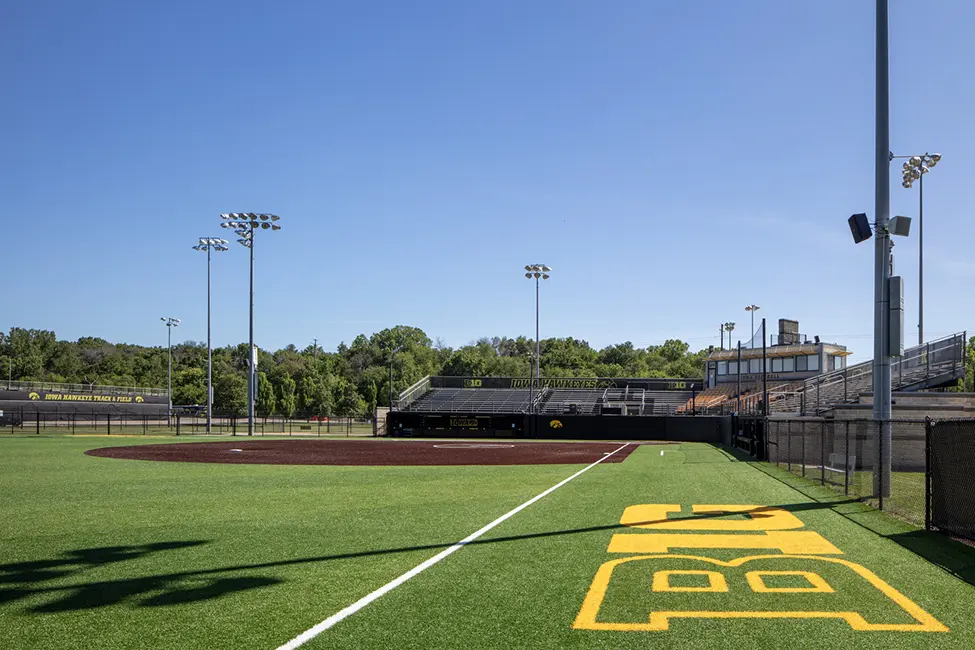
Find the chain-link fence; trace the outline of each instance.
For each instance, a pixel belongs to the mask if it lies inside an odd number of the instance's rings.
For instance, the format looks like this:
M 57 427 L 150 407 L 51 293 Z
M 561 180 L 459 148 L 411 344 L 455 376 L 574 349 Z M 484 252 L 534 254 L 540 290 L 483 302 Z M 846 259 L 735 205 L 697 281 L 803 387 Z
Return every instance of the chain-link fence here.
M 943 420 L 931 422 L 929 429 L 928 446 L 928 468 L 929 517 L 928 527 L 944 531 L 949 534 L 975 540 L 975 419 L 960 420 Z
M 6 411 L 0 419 L 0 433 L 36 434 L 101 435 L 207 435 L 207 417 L 197 414 L 176 414 L 169 419 L 163 411 L 145 415 L 110 413 L 94 409 L 89 411 L 78 409 L 64 412 L 19 409 L 15 411 Z M 333 417 L 297 416 L 291 418 L 277 417 L 256 417 L 254 423 L 254 435 L 374 436 L 374 427 L 371 420 Z M 209 434 L 216 435 L 248 435 L 248 421 L 246 416 L 213 413 Z
M 881 485 L 882 475 L 876 471 L 883 451 L 880 424 L 872 420 L 831 420 L 819 418 L 771 419 L 766 422 L 766 448 L 769 461 L 797 475 L 816 482 L 849 496 L 860 499 L 917 525 L 924 525 L 926 520 L 926 420 L 898 420 L 885 423 L 891 430 L 891 468 L 890 485 Z

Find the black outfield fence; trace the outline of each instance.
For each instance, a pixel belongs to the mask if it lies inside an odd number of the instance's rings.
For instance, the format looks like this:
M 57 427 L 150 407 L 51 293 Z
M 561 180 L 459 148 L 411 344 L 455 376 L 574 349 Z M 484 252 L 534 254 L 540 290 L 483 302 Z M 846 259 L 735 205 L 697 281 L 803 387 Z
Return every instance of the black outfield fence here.
M 19 409 L 15 411 L 5 410 L 0 417 L 0 433 L 34 434 L 103 435 L 207 435 L 206 417 L 198 414 L 175 413 L 172 418 L 167 418 L 165 411 L 151 414 L 111 413 L 101 409 L 60 411 Z M 279 416 L 255 418 L 254 435 L 360 435 L 373 435 L 374 427 L 371 420 L 333 417 L 324 418 L 296 415 L 290 418 Z M 210 430 L 211 435 L 248 435 L 248 417 L 235 414 L 213 413 Z
M 883 450 L 880 423 L 873 420 L 838 420 L 819 418 L 740 418 L 735 421 L 733 440 L 734 446 L 802 477 L 860 500 L 919 526 L 940 530 L 955 536 L 975 539 L 975 419 L 937 420 L 895 420 L 884 423 L 891 429 L 891 472 L 889 485 L 881 483 L 882 475 L 876 471 Z
M 975 540 L 975 419 L 933 421 L 930 426 L 928 465 L 930 470 L 928 474 L 929 511 L 928 527 L 944 531 L 949 534 Z
M 389 414 L 386 434 L 390 436 L 436 437 L 561 439 L 608 440 L 661 440 L 730 443 L 731 417 L 642 416 L 634 417 L 617 415 L 543 414 L 432 413 L 409 411 L 394 411 Z

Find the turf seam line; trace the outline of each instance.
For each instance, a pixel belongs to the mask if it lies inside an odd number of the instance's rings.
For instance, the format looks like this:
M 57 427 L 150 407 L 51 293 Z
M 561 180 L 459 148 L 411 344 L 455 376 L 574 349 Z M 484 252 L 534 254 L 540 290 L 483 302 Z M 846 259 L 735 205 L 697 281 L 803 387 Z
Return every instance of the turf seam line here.
M 277 650 L 295 650 L 317 636 L 376 600 L 480 537 L 492 529 L 584 473 L 621 451 L 632 443 L 626 443 L 608 454 L 506 513 L 465 538 L 336 613 L 277 648 Z

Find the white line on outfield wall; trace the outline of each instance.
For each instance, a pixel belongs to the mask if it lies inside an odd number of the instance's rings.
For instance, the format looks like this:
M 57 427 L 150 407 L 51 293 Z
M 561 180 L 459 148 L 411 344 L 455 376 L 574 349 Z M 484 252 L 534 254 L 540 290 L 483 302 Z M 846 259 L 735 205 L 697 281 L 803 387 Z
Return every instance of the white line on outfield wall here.
M 281 646 L 276 650 L 294 650 L 381 597 L 480 537 L 495 527 L 622 450 L 632 443 L 627 443 L 534 497 L 493 521 L 472 534 L 395 579 L 324 620 Z

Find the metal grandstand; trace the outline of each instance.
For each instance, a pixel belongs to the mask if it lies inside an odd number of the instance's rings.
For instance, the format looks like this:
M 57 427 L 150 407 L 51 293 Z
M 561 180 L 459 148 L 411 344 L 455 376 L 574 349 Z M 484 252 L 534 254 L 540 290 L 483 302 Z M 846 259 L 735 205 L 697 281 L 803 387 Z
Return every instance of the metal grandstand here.
M 672 415 L 699 390 L 704 387 L 701 380 L 633 379 L 547 379 L 534 383 L 534 388 L 527 388 L 528 380 L 508 378 L 473 378 L 425 377 L 401 394 L 398 403 L 398 410 L 424 413 L 513 414 L 526 414 L 532 412 L 554 415 Z M 506 384 L 520 387 L 502 387 Z
M 872 392 L 872 360 L 842 369 L 826 373 L 801 381 L 783 385 L 769 391 L 769 412 L 811 415 L 823 413 L 838 405 L 858 402 L 861 394 Z M 904 356 L 894 360 L 891 367 L 892 387 L 893 391 L 918 391 L 948 385 L 965 376 L 966 332 L 961 332 L 905 350 Z M 761 395 L 749 395 L 742 410 L 754 409 Z

